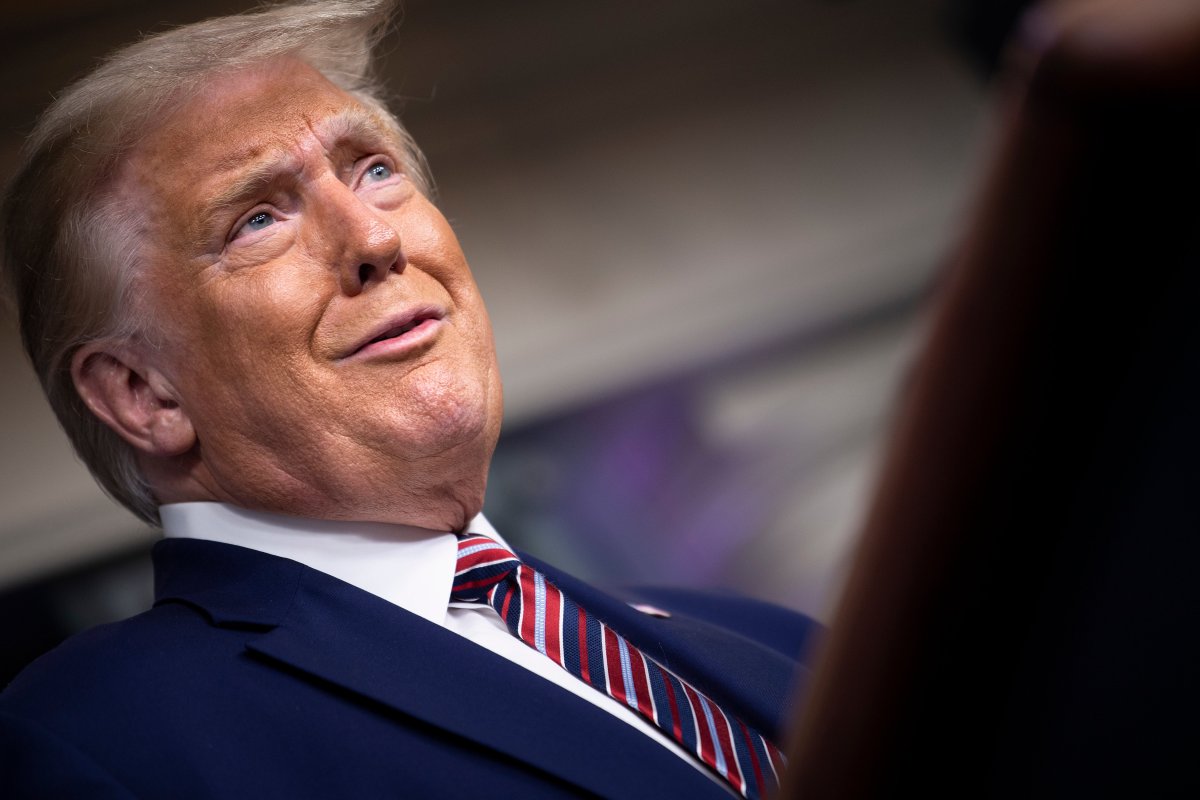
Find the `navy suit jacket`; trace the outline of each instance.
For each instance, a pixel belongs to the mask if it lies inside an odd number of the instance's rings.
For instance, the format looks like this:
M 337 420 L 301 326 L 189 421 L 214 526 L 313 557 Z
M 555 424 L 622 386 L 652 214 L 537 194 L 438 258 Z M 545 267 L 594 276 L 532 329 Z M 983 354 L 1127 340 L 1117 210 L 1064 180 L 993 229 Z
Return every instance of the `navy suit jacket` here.
M 0 697 L 0 786 L 4 797 L 169 798 L 435 797 L 722 797 L 721 788 L 670 752 L 605 712 L 475 644 L 355 587 L 295 562 L 244 548 L 199 540 L 165 540 L 155 547 L 156 603 L 150 612 L 79 635 L 35 662 Z M 745 598 L 660 589 L 633 597 L 672 611 L 666 620 L 635 611 L 627 603 L 523 555 L 568 594 L 656 659 L 775 740 L 805 673 L 797 659 L 814 624 L 800 615 Z

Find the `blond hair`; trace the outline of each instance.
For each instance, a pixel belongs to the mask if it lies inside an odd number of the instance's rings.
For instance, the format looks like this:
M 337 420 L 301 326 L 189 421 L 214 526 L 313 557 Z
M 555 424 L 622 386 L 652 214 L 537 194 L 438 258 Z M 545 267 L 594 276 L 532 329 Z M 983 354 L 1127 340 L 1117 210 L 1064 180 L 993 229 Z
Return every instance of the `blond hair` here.
M 339 87 L 392 121 L 407 147 L 404 168 L 425 192 L 430 186 L 419 150 L 385 107 L 372 68 L 373 51 L 390 17 L 393 0 L 325 0 L 278 5 L 239 15 L 216 18 L 153 35 L 113 53 L 98 68 L 69 88 L 44 112 L 26 142 L 19 169 L 9 186 L 0 214 L 4 274 L 15 302 L 24 346 L 52 407 L 78 454 L 104 490 L 144 520 L 157 525 L 159 513 L 151 490 L 138 467 L 135 450 L 89 411 L 77 392 L 71 376 L 71 357 L 85 343 L 146 335 L 144 324 L 128 311 L 134 308 L 139 249 L 129 214 L 114 200 L 113 183 L 118 166 L 150 124 L 188 100 L 215 74 L 247 68 L 288 55 L 308 63 Z

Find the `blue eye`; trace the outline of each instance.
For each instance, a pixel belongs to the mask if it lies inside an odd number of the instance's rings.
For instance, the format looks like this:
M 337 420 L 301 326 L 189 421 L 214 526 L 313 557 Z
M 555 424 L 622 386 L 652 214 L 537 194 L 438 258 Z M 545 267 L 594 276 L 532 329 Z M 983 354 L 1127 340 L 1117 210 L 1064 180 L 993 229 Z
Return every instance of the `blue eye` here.
M 385 164 L 381 163 L 377 163 L 368 168 L 366 175 L 371 181 L 382 181 L 391 177 L 393 173 L 391 169 Z
M 261 230 L 273 224 L 276 220 L 268 212 L 258 212 L 248 219 L 243 227 L 247 230 L 252 232 Z

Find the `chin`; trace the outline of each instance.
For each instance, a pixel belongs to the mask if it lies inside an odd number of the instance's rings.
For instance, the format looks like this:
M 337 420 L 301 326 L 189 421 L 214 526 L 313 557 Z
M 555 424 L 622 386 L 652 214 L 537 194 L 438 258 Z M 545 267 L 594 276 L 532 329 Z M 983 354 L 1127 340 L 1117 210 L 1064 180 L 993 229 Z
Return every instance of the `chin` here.
M 454 369 L 426 369 L 422 382 L 410 388 L 396 404 L 395 432 L 389 437 L 393 444 L 403 443 L 396 454 L 401 459 L 427 458 L 458 451 L 469 461 L 471 451 L 482 448 L 486 451 L 484 458 L 489 459 L 498 437 L 502 412 L 502 392 L 493 367 L 490 374 L 469 379 Z
M 383 476 L 383 484 L 370 487 L 366 496 L 386 499 L 370 513 L 375 520 L 397 522 L 438 530 L 460 530 L 482 509 L 490 463 L 498 439 L 502 414 L 502 399 L 498 381 L 481 381 L 470 384 L 457 380 L 443 383 L 428 382 L 419 396 L 420 413 L 414 413 L 414 405 L 405 404 L 403 416 L 396 427 L 380 441 L 382 452 L 391 454 L 374 475 Z

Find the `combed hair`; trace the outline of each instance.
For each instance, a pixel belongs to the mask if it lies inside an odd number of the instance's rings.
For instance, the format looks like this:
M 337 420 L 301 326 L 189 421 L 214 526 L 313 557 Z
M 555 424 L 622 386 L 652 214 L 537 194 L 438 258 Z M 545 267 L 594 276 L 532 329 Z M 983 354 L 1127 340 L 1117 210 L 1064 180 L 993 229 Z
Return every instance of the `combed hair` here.
M 70 365 L 77 348 L 91 342 L 153 336 L 153 331 L 132 310 L 138 308 L 136 275 L 141 255 L 132 216 L 115 201 L 114 182 L 119 166 L 147 129 L 193 97 L 213 75 L 247 68 L 288 55 L 313 66 L 333 83 L 393 123 L 406 147 L 404 169 L 424 192 L 431 190 L 423 158 L 411 139 L 386 108 L 373 69 L 373 51 L 391 16 L 392 0 L 323 0 L 270 6 L 243 14 L 211 19 L 147 37 L 110 55 L 97 69 L 70 87 L 44 112 L 24 145 L 20 167 L 8 187 L 0 215 L 4 275 L 15 303 L 23 343 L 48 400 L 78 454 L 104 490 L 145 521 L 158 525 L 157 503 L 138 466 L 135 450 L 89 411 L 74 387 Z

